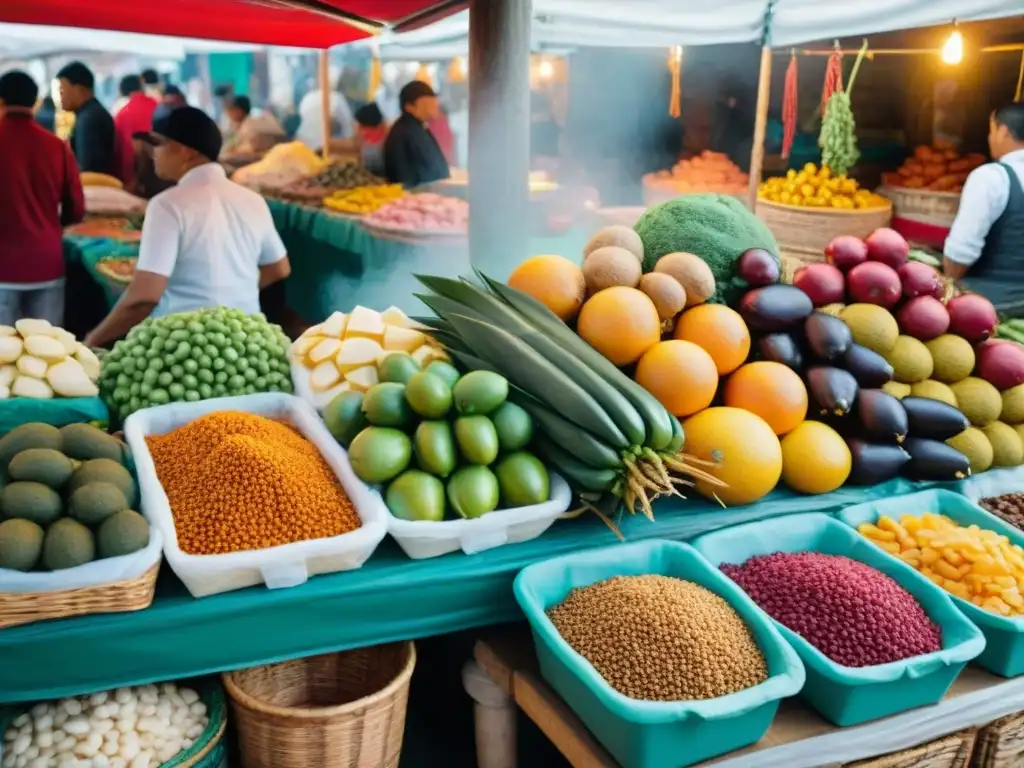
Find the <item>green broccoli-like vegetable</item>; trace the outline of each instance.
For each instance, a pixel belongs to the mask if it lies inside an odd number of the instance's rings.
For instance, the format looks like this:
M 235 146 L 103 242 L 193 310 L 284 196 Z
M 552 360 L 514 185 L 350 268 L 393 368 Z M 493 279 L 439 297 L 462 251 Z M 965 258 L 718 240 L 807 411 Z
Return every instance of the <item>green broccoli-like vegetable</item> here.
M 731 304 L 736 302 L 749 287 L 736 273 L 736 262 L 743 252 L 752 248 L 764 249 L 778 258 L 779 246 L 769 228 L 734 197 L 716 194 L 695 194 L 674 199 L 648 209 L 641 217 L 634 228 L 644 244 L 644 272 L 650 272 L 661 257 L 668 253 L 687 252 L 701 257 L 710 267 L 716 282 L 716 292 L 709 302 Z

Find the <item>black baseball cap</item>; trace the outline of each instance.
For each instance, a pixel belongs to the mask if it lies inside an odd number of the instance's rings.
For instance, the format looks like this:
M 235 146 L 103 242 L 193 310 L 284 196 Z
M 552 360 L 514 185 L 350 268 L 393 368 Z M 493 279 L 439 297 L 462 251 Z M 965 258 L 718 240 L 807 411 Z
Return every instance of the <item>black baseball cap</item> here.
M 153 120 L 153 131 L 134 134 L 134 137 L 154 146 L 157 146 L 168 140 L 173 141 L 195 150 L 212 161 L 218 159 L 222 146 L 222 136 L 216 123 L 204 112 L 196 107 L 186 106 L 174 110 Z
M 413 80 L 404 86 L 399 93 L 399 102 L 401 108 L 414 103 L 419 99 L 425 97 L 436 97 L 437 95 L 430 85 L 420 80 Z

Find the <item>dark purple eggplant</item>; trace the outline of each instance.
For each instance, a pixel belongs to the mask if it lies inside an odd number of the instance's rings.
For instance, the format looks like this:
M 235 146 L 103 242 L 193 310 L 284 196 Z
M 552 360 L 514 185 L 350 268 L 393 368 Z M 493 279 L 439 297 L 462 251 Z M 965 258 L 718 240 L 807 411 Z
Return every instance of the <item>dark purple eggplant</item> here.
M 961 411 L 945 402 L 924 397 L 906 396 L 900 401 L 908 417 L 908 433 L 910 437 L 940 441 L 944 441 L 964 431 L 969 425 L 968 419 Z
M 910 454 L 900 445 L 873 443 L 859 439 L 848 439 L 847 443 L 851 453 L 851 472 L 846 484 L 864 486 L 875 485 L 892 479 L 898 476 L 903 468 L 910 460 Z
M 848 348 L 843 359 L 843 366 L 854 375 L 861 387 L 870 388 L 877 388 L 892 380 L 894 373 L 894 369 L 881 355 L 866 347 L 853 343 Z
M 938 440 L 909 437 L 903 445 L 911 458 L 902 471 L 908 478 L 916 480 L 947 481 L 963 479 L 970 475 L 970 461 L 964 454 L 943 442 Z
M 804 330 L 809 348 L 815 357 L 822 361 L 832 362 L 844 356 L 852 343 L 852 337 L 849 327 L 840 319 L 817 311 L 809 316 L 804 325 Z
M 802 323 L 812 312 L 813 306 L 809 297 L 801 290 L 789 285 L 771 285 L 748 291 L 743 297 L 739 306 L 739 311 L 747 325 L 752 331 L 769 332 L 784 331 Z
M 753 248 L 743 252 L 737 262 L 737 272 L 740 278 L 752 287 L 768 286 L 779 282 L 780 274 L 780 268 L 779 259 L 764 249 Z
M 804 365 L 804 356 L 800 345 L 792 335 L 785 333 L 774 333 L 763 336 L 758 342 L 758 349 L 761 359 L 783 364 L 798 372 L 802 372 Z
M 898 399 L 881 389 L 860 389 L 857 400 L 856 415 L 863 434 L 868 440 L 902 443 L 908 432 L 908 422 L 907 413 Z
M 857 398 L 858 386 L 855 378 L 847 371 L 837 368 L 819 365 L 808 370 L 806 376 L 810 407 L 811 411 L 820 415 L 843 416 L 851 411 Z

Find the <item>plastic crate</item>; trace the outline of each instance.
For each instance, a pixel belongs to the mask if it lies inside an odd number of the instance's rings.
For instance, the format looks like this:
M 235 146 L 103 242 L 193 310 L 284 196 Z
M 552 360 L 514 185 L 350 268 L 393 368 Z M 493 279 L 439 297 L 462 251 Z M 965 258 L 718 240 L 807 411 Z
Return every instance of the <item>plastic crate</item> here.
M 781 699 L 798 693 L 804 682 L 804 668 L 796 654 L 757 606 L 735 585 L 686 544 L 662 540 L 646 541 L 597 549 L 544 561 L 525 568 L 515 580 L 514 593 L 530 624 L 543 677 L 567 703 L 624 768 L 681 768 L 757 742 L 769 728 Z M 719 698 L 698 701 L 654 702 L 631 699 L 613 689 L 591 664 L 565 642 L 546 615 L 546 610 L 562 602 L 571 590 L 616 576 L 657 574 L 689 580 L 706 587 L 726 600 L 749 626 L 768 663 L 769 678 L 759 685 Z
M 874 523 L 883 514 L 897 519 L 904 514 L 919 515 L 930 512 L 944 515 L 962 525 L 975 525 L 1008 537 L 1012 543 L 1024 547 L 1024 532 L 990 514 L 964 496 L 945 490 L 930 490 L 853 506 L 842 511 L 838 516 L 841 521 L 854 528 L 865 522 Z M 954 603 L 982 632 L 987 640 L 985 650 L 974 660 L 977 664 L 994 673 L 1004 677 L 1016 677 L 1024 672 L 1024 617 L 1008 618 L 992 613 L 954 595 L 949 595 Z M 885 552 L 872 544 L 877 551 Z M 891 560 L 897 559 L 885 553 Z
M 845 556 L 866 564 L 890 576 L 914 596 L 942 631 L 943 650 L 887 664 L 856 668 L 840 665 L 828 658 L 799 634 L 776 622 L 781 633 L 796 650 L 806 667 L 808 679 L 800 695 L 827 719 L 839 726 L 850 726 L 938 702 L 969 660 L 977 656 L 986 644 L 981 632 L 960 613 L 946 593 L 908 565 L 886 555 L 847 526 L 822 513 L 783 517 L 731 527 L 701 536 L 693 542 L 693 547 L 716 566 L 725 563 L 740 564 L 752 556 L 780 552 L 814 552 Z

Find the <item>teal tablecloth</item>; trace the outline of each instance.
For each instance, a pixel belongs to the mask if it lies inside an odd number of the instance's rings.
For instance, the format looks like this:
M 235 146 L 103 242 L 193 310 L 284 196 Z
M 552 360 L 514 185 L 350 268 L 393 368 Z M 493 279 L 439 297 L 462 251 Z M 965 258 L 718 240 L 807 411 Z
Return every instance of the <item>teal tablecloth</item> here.
M 522 618 L 512 592 L 512 580 L 523 567 L 536 561 L 581 549 L 618 543 L 612 533 L 597 519 L 587 518 L 558 522 L 538 539 L 469 556 L 457 553 L 430 560 L 411 561 L 388 539 L 360 570 L 317 577 L 300 587 L 271 591 L 260 587 L 199 599 L 191 598 L 165 565 L 154 604 L 143 612 L 82 617 L 0 630 L 0 703 L 50 698 L 255 665 L 401 639 L 423 638 Z M 843 489 L 832 494 L 808 498 L 780 490 L 757 504 L 728 511 L 700 500 L 659 502 L 654 525 L 641 517 L 623 520 L 621 527 L 628 540 L 655 537 L 685 540 L 721 527 L 775 516 L 812 511 L 834 512 L 853 503 L 916 491 L 923 486 L 901 480 L 866 489 Z
M 101 237 L 88 237 L 69 234 L 65 234 L 63 240 L 64 257 L 66 261 L 81 263 L 93 280 L 101 287 L 109 309 L 114 305 L 127 285 L 111 281 L 95 269 L 99 259 L 113 257 L 128 257 L 137 258 L 139 251 L 139 242 L 127 242 Z

